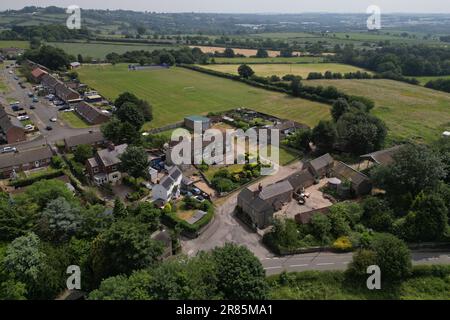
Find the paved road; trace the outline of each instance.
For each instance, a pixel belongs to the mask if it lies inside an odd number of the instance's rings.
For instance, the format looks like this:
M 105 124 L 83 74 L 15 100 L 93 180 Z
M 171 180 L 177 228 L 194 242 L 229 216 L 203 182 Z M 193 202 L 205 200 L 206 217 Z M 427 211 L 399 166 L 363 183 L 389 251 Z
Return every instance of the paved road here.
M 5 83 L 10 89 L 5 97 L 0 97 L 0 100 L 6 108 L 8 113 L 14 114 L 9 106 L 7 99 L 8 98 L 14 99 L 20 102 L 22 106 L 41 133 L 41 135 L 31 140 L 24 142 L 12 144 L 20 150 L 24 150 L 47 144 L 48 143 L 52 144 L 58 141 L 65 139 L 63 138 L 89 132 L 90 130 L 99 131 L 99 127 L 94 127 L 78 129 L 72 128 L 59 119 L 55 124 L 49 120 L 54 117 L 58 118 L 58 108 L 41 97 L 38 103 L 32 103 L 32 99 L 27 96 L 28 92 L 31 91 L 31 85 L 26 82 L 26 88 L 22 89 L 14 78 L 14 74 L 9 74 L 9 69 L 4 68 L 2 71 Z M 50 131 L 45 130 L 47 126 L 51 126 L 54 129 Z M 28 108 L 32 105 L 36 106 L 34 110 Z
M 320 253 L 301 254 L 297 255 L 284 257 L 270 257 L 262 259 L 261 262 L 268 275 L 278 274 L 284 271 L 293 272 L 298 272 L 310 270 L 345 270 L 352 259 L 352 253 L 345 253 L 341 254 L 328 252 L 322 252 Z M 413 265 L 444 264 L 450 264 L 450 252 L 434 251 L 412 251 L 412 259 Z

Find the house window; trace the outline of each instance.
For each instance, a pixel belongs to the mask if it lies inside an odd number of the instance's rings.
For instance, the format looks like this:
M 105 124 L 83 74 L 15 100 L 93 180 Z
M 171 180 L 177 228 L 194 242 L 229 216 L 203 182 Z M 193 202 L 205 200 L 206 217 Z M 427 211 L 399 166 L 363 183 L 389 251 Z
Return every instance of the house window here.
M 99 171 L 98 167 L 94 167 L 93 170 L 94 173 L 98 173 Z
M 112 168 L 113 171 L 116 171 L 117 169 L 116 165 L 115 167 L 114 165 Z
M 35 161 L 35 163 L 34 164 L 37 169 L 40 165 L 40 162 L 39 161 Z
M 113 175 L 112 178 L 114 179 L 118 179 L 118 175 Z

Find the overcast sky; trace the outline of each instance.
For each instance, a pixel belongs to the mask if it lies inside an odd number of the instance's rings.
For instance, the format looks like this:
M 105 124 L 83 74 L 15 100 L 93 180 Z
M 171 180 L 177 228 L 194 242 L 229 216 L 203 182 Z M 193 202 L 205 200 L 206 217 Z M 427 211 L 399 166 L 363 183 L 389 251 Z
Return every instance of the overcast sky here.
M 215 12 L 238 13 L 291 13 L 314 12 L 354 12 L 365 13 L 367 7 L 373 4 L 377 5 L 385 12 L 442 13 L 450 13 L 450 0 L 219 0 L 123 0 L 33 0 L 0 0 L 0 10 L 11 9 L 19 9 L 25 6 L 35 5 L 36 6 L 43 6 L 53 5 L 64 7 L 75 4 L 82 8 L 123 9 L 142 11 L 171 12 Z

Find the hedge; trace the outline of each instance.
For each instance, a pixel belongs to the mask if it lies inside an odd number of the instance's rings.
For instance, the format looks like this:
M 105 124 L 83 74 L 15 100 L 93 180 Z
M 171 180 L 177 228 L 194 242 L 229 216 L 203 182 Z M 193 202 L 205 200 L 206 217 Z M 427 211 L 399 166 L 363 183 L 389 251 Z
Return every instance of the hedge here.
M 11 182 L 11 186 L 15 187 L 15 188 L 28 186 L 38 181 L 46 179 L 51 179 L 59 177 L 63 175 L 64 173 L 62 169 L 35 175 L 34 176 L 22 179 Z

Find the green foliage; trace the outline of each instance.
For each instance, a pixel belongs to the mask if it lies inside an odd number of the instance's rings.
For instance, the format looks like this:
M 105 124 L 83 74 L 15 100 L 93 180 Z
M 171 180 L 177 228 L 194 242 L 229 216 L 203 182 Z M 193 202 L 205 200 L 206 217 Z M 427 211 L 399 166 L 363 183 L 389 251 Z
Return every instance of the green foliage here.
M 145 121 L 145 120 L 141 112 L 135 104 L 130 102 L 125 102 L 124 104 L 120 106 L 116 112 L 116 115 L 118 119 L 122 122 L 126 122 L 135 126 L 137 130 L 140 130 Z
M 333 122 L 329 121 L 325 121 L 321 120 L 317 126 L 313 128 L 312 136 L 312 140 L 319 150 L 323 152 L 327 152 L 332 150 L 337 138 L 337 134 L 335 126 Z
M 331 113 L 334 120 L 335 121 L 337 122 L 342 115 L 350 111 L 350 106 L 346 100 L 342 98 L 340 98 L 333 103 Z
M 117 197 L 115 199 L 113 213 L 114 219 L 118 220 L 121 219 L 125 218 L 128 214 L 127 208 L 126 207 L 122 201 Z
M 74 153 L 74 157 L 75 161 L 84 165 L 88 159 L 93 157 L 94 153 L 92 146 L 84 144 L 83 144 L 76 146 Z
M 317 214 L 312 217 L 311 222 L 311 231 L 315 238 L 319 239 L 323 244 L 328 243 L 330 238 L 332 227 L 332 225 L 330 220 L 326 215 L 318 214 Z
M 369 197 L 364 199 L 362 203 L 363 212 L 362 221 L 365 226 L 379 232 L 388 232 L 392 231 L 393 223 L 393 218 L 394 214 L 392 210 L 386 201 L 373 197 Z
M 133 146 L 128 146 L 125 152 L 120 156 L 121 164 L 120 163 L 121 170 L 127 173 L 134 178 L 145 177 L 148 175 L 148 168 L 149 164 L 147 152 L 141 147 Z
M 265 279 L 265 272 L 259 260 L 246 248 L 231 244 L 227 244 L 223 247 L 214 249 L 212 253 L 212 257 L 215 262 L 217 270 L 218 288 L 222 293 L 224 299 L 239 300 L 247 300 L 264 299 L 267 297 L 268 289 Z
M 253 76 L 254 74 L 254 72 L 251 67 L 245 64 L 239 66 L 238 70 L 238 74 L 242 77 L 246 79 L 247 79 Z
M 29 50 L 25 52 L 23 58 L 27 59 L 45 66 L 53 70 L 65 70 L 69 65 L 71 59 L 69 55 L 62 50 L 58 48 L 52 46 L 48 46 L 44 45 L 37 49 L 33 50 Z

